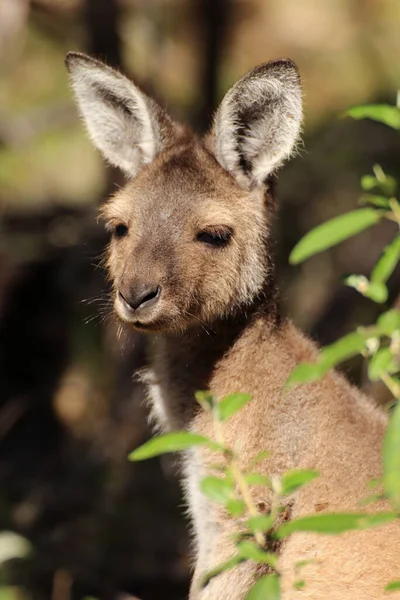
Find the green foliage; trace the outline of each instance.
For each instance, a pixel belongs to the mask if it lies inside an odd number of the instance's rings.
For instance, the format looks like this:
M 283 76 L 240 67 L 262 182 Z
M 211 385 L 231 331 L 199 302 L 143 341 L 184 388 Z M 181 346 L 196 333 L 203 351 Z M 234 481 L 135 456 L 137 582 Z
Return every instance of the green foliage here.
M 377 283 L 386 283 L 396 267 L 400 259 L 400 236 L 398 234 L 390 244 L 386 246 L 381 256 L 371 274 L 371 281 Z
M 282 491 L 282 495 L 286 495 L 291 494 L 297 490 L 304 485 L 310 482 L 316 478 L 320 474 L 316 471 L 312 470 L 290 470 L 283 474 L 281 481 Z
M 246 596 L 245 600 L 280 600 L 281 598 L 280 582 L 278 576 L 274 574 L 262 576 L 255 585 Z
M 346 111 L 345 116 L 349 116 L 355 119 L 363 119 L 368 118 L 381 123 L 385 124 L 394 129 L 400 130 L 400 112 L 397 107 L 386 105 L 370 104 L 368 105 L 357 106 Z
M 295 532 L 311 532 L 323 534 L 337 534 L 352 530 L 358 529 L 359 530 L 381 525 L 391 521 L 397 518 L 397 513 L 383 512 L 373 514 L 353 513 L 314 514 L 291 521 L 280 526 L 277 532 L 277 536 L 281 538 L 285 537 Z
M 224 479 L 213 476 L 207 476 L 202 479 L 201 484 L 201 490 L 203 493 L 205 495 L 213 501 L 218 503 L 225 504 L 228 500 L 232 499 L 234 492 L 234 486 L 232 482 L 227 479 Z
M 32 552 L 32 548 L 30 542 L 25 538 L 20 535 L 10 531 L 2 531 L 0 534 L 0 565 L 8 560 L 16 558 L 23 558 L 27 556 Z
M 383 303 L 387 301 L 388 295 L 388 291 L 386 286 L 384 283 L 380 282 L 369 281 L 365 276 L 361 275 L 351 275 L 345 279 L 344 283 L 350 287 L 352 287 L 364 296 L 369 298 L 377 303 Z
M 129 460 L 136 461 L 144 460 L 167 453 L 179 451 L 199 445 L 203 445 L 209 443 L 208 438 L 194 433 L 181 431 L 179 432 L 169 433 L 152 438 L 140 447 L 129 454 Z
M 400 590 L 400 580 L 397 580 L 392 582 L 385 586 L 385 591 L 395 591 Z
M 383 456 L 384 476 L 383 480 L 385 492 L 394 509 L 400 510 L 400 403 L 398 403 L 393 413 L 390 421 L 388 427 L 384 442 L 383 451 Z
M 382 211 L 371 208 L 362 208 L 334 218 L 320 225 L 304 236 L 291 252 L 289 259 L 290 264 L 298 264 L 310 257 L 339 243 L 379 222 L 382 218 L 384 214 Z
M 247 404 L 251 400 L 251 396 L 249 394 L 237 393 L 226 396 L 218 405 L 218 414 L 220 421 L 225 421 L 235 414 Z

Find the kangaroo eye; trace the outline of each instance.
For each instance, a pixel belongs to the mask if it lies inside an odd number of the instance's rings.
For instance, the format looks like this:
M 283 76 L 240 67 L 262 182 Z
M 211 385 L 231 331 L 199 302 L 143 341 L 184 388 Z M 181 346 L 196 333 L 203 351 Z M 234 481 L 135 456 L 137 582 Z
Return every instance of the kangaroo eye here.
M 120 224 L 115 225 L 112 229 L 112 235 L 117 238 L 121 238 L 125 236 L 128 232 L 128 227 L 125 225 L 120 223 Z
M 213 246 L 220 247 L 224 246 L 228 244 L 232 235 L 232 229 L 228 228 L 218 230 L 210 231 L 203 231 L 198 233 L 196 239 L 201 242 L 208 245 Z

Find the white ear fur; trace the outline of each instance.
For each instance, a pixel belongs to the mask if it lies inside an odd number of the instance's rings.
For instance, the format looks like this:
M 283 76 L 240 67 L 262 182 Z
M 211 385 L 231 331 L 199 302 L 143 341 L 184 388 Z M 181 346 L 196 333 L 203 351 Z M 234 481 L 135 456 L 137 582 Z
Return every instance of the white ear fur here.
M 215 116 L 214 127 L 216 156 L 222 167 L 233 174 L 240 183 L 247 186 L 254 184 L 261 185 L 271 173 L 281 165 L 291 154 L 299 137 L 302 119 L 302 107 L 301 86 L 298 72 L 294 63 L 285 58 L 260 65 L 246 75 L 231 88 L 224 98 Z
M 148 97 L 123 75 L 102 63 L 81 53 L 69 52 L 66 58 L 66 63 L 79 109 L 92 141 L 110 163 L 120 168 L 130 177 L 134 177 L 143 165 L 151 162 L 155 156 L 162 148 L 165 129 L 172 128 L 172 122 L 157 104 Z

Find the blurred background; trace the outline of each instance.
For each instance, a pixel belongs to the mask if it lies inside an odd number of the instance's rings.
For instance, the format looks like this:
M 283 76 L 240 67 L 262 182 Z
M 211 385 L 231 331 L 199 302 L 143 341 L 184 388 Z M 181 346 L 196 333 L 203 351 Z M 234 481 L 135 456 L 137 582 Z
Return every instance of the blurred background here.
M 133 465 L 127 461 L 128 452 L 149 437 L 142 389 L 132 376 L 145 362 L 145 341 L 127 331 L 117 341 L 115 324 L 109 316 L 106 276 L 99 262 L 108 238 L 96 221 L 98 205 L 122 182 L 121 174 L 106 166 L 86 138 L 73 104 L 63 60 L 70 49 L 88 52 L 123 70 L 170 109 L 175 117 L 205 131 L 212 113 L 228 86 L 257 63 L 284 55 L 297 62 L 304 82 L 305 115 L 304 148 L 279 174 L 280 215 L 276 226 L 278 267 L 283 311 L 321 343 L 329 343 L 359 323 L 367 323 L 376 317 L 376 306 L 340 283 L 344 275 L 353 272 L 367 275 L 394 229 L 388 221 L 296 268 L 288 266 L 287 257 L 295 242 L 310 228 L 337 214 L 358 207 L 360 177 L 378 163 L 391 175 L 400 176 L 400 142 L 394 131 L 378 123 L 340 118 L 350 105 L 371 102 L 394 103 L 400 83 L 400 3 L 396 0 L 99 0 L 0 0 L 0 563 L 0 600 L 77 600 L 90 597 L 107 600 L 128 598 L 178 600 L 186 598 L 190 567 L 188 528 L 173 458 Z M 347 376 L 364 386 L 362 364 L 345 364 Z M 391 302 L 400 290 L 400 272 L 390 281 Z

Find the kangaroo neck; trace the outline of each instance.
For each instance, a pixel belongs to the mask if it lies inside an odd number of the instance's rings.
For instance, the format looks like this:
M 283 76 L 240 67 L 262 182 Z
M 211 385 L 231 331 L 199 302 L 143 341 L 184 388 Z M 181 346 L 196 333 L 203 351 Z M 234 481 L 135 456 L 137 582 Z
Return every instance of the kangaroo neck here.
M 187 426 L 195 415 L 198 407 L 195 397 L 195 391 L 210 389 L 210 384 L 217 365 L 223 360 L 227 360 L 230 352 L 246 330 L 261 321 L 266 331 L 276 329 L 279 325 L 278 312 L 274 303 L 274 309 L 271 313 L 271 305 L 260 298 L 239 314 L 218 320 L 208 327 L 195 326 L 179 336 L 165 335 L 155 336 L 151 345 L 151 362 L 156 381 L 169 411 L 172 428 Z M 233 379 L 232 384 L 232 391 L 234 391 L 235 383 Z

